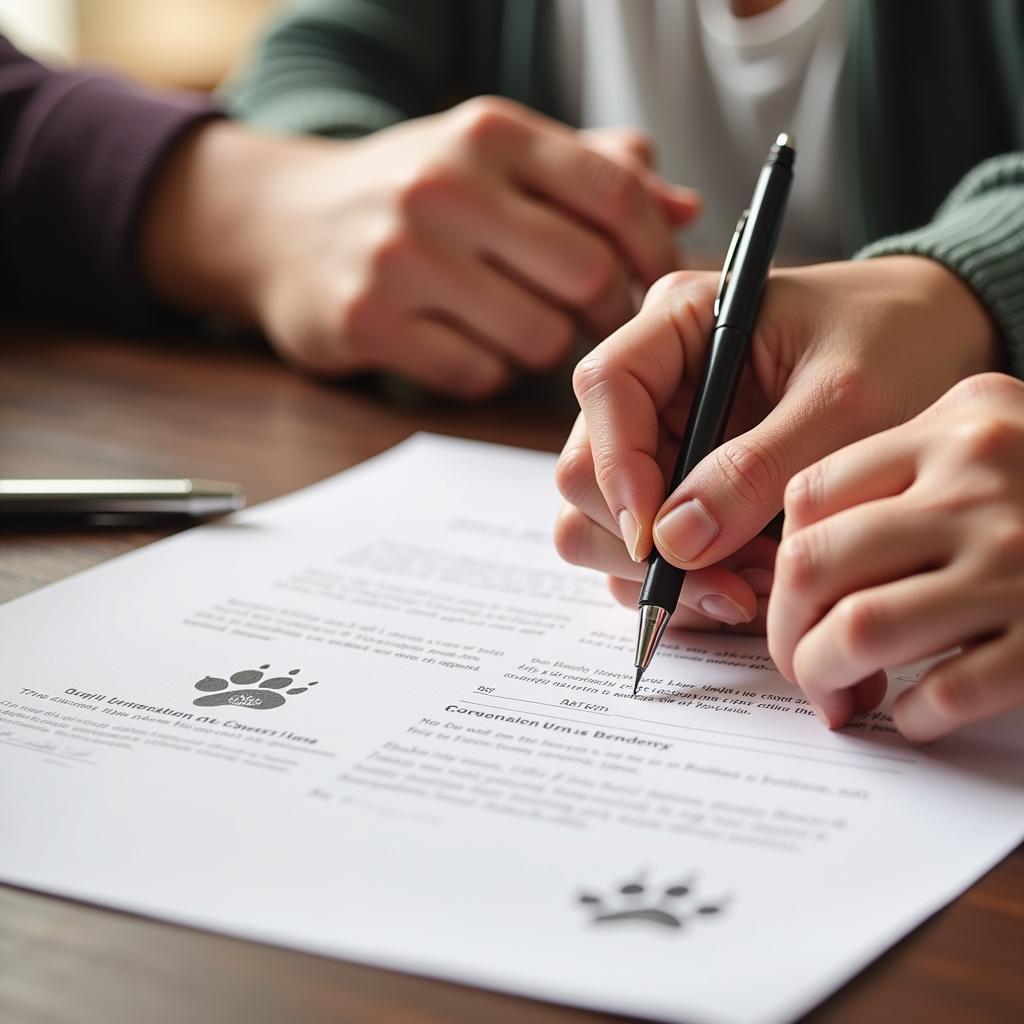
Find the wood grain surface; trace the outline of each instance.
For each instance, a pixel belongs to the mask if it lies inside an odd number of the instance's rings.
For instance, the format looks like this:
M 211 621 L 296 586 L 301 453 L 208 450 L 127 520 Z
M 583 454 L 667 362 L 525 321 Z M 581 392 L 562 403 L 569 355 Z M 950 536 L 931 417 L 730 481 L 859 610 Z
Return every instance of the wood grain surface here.
M 198 476 L 241 481 L 255 504 L 345 469 L 420 430 L 557 451 L 575 416 L 567 371 L 542 381 L 527 381 L 501 401 L 474 408 L 415 399 L 370 381 L 342 386 L 309 381 L 283 367 L 261 346 L 176 339 L 145 341 L 7 328 L 0 336 L 0 476 Z M 512 1024 L 580 1024 L 623 1020 L 199 932 L 33 892 L 0 886 L 0 1021 L 4 1024 L 279 1024 L 335 1024 Z M 821 1024 L 876 1022 L 1015 1022 L 1024 1019 L 1024 846 L 806 1018 Z M 7 600 L 166 535 L 166 530 L 97 530 L 0 533 L 0 600 Z M 870 900 L 871 884 L 852 863 L 838 884 L 861 885 Z M 785 942 L 787 922 L 778 921 L 778 942 Z

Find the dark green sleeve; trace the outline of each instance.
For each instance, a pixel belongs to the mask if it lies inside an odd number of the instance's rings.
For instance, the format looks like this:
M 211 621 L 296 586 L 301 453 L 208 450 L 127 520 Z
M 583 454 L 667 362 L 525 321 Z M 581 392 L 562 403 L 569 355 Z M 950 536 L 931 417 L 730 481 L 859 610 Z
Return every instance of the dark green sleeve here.
M 402 120 L 439 110 L 454 91 L 459 71 L 463 5 L 456 0 L 291 0 L 225 90 L 226 101 L 234 116 L 273 131 L 352 137 L 363 135 Z
M 1010 153 L 987 160 L 968 173 L 941 206 L 933 220 L 924 227 L 874 242 L 859 252 L 856 259 L 899 254 L 915 254 L 931 258 L 950 268 L 977 294 L 997 324 L 1012 373 L 1024 380 L 1024 153 Z

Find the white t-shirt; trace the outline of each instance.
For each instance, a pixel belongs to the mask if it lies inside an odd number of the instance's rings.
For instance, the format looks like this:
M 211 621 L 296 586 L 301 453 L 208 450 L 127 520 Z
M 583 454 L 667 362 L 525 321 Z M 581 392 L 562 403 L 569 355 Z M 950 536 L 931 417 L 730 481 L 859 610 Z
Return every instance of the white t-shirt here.
M 656 143 L 659 169 L 666 178 L 701 190 L 706 205 L 700 220 L 684 234 L 684 243 L 703 254 L 720 256 L 727 245 L 740 212 L 749 202 L 758 171 L 779 131 L 791 132 L 797 139 L 796 173 L 778 253 L 780 263 L 808 263 L 840 258 L 843 254 L 838 182 L 837 111 L 838 86 L 847 44 L 846 0 L 785 0 L 764 13 L 744 18 L 733 16 L 728 0 L 556 0 L 555 78 L 560 117 L 585 128 L 630 125 L 647 131 Z

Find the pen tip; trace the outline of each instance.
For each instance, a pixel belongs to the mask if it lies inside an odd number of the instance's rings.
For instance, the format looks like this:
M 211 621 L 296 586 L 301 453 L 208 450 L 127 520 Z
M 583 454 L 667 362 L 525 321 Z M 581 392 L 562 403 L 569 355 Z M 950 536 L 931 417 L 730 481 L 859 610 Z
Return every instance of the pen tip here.
M 634 686 L 633 695 L 637 695 L 638 690 L 641 679 L 644 671 L 642 667 L 637 667 L 637 672 Z
M 779 147 L 787 147 L 794 150 L 796 148 L 795 144 L 796 142 L 795 137 L 792 133 L 784 132 L 778 135 L 776 141 L 775 145 Z

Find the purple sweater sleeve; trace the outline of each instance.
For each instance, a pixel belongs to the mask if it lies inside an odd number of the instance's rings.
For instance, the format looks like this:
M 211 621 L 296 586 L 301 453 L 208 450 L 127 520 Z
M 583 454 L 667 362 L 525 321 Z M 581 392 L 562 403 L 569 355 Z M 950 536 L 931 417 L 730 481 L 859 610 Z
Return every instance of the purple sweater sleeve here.
M 0 311 L 119 327 L 142 327 L 158 314 L 148 298 L 138 272 L 136 245 L 139 216 L 149 180 L 170 146 L 186 129 L 214 113 L 206 101 L 196 95 L 155 95 L 90 70 L 53 71 L 28 58 L 0 36 Z

